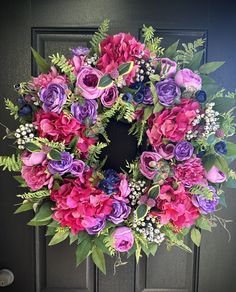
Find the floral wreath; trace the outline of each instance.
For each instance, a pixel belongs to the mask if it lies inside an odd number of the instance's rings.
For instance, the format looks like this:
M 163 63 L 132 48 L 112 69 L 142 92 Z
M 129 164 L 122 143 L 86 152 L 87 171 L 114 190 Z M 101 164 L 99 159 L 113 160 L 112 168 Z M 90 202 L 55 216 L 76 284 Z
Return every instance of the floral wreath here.
M 117 258 L 115 265 L 121 264 L 121 255 L 127 253 L 128 257 L 135 253 L 137 263 L 142 253 L 155 255 L 157 248 L 163 242 L 168 248 L 175 245 L 187 251 L 192 251 L 183 241 L 188 232 L 193 242 L 199 247 L 201 238 L 201 230 L 210 230 L 219 223 L 226 228 L 227 220 L 218 217 L 215 212 L 225 205 L 223 186 L 235 187 L 236 173 L 229 169 L 229 165 L 236 156 L 236 145 L 226 140 L 235 134 L 233 115 L 236 93 L 227 92 L 207 75 L 220 67 L 224 62 L 211 62 L 201 65 L 204 40 L 199 39 L 178 49 L 178 41 L 165 50 L 161 46 L 161 38 L 155 36 L 155 30 L 151 27 L 143 26 L 143 44 L 130 34 L 122 33 L 107 35 L 109 21 L 105 20 L 91 39 L 91 48 L 78 47 L 71 49 L 72 56 L 68 59 L 63 55 L 58 54 L 50 56 L 51 66 L 32 48 L 32 52 L 41 73 L 29 81 L 14 85 L 19 95 L 16 105 L 9 99 L 5 99 L 6 107 L 14 118 L 19 120 L 20 126 L 14 131 L 7 129 L 6 137 L 14 139 L 16 154 L 0 157 L 0 165 L 9 171 L 20 172 L 15 178 L 21 186 L 31 189 L 19 195 L 22 201 L 15 213 L 32 210 L 36 213 L 28 225 L 48 227 L 46 235 L 52 236 L 49 245 L 57 244 L 67 239 L 76 245 L 76 261 L 78 265 L 90 255 L 95 263 L 102 272 L 106 272 L 104 253 Z M 98 157 L 110 141 L 106 129 L 111 118 L 125 120 L 131 124 L 129 133 L 137 138 L 137 144 L 145 150 L 120 173 L 112 169 L 104 169 L 105 161 Z M 99 141 L 102 135 L 106 143 Z

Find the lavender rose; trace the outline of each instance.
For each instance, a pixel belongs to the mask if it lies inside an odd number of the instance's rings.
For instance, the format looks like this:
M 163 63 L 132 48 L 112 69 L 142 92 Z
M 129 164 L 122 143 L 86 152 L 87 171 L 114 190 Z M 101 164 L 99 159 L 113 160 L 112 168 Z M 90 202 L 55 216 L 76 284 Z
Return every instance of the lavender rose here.
M 186 88 L 188 90 L 192 90 L 197 91 L 201 89 L 202 85 L 202 81 L 201 77 L 197 74 L 196 74 L 189 69 L 181 69 L 183 70 L 179 70 L 175 76 L 175 80 L 176 84 L 180 87 Z
M 73 103 L 71 106 L 71 112 L 74 117 L 82 124 L 85 124 L 86 119 L 88 119 L 92 124 L 96 123 L 97 115 L 98 104 L 97 103 L 95 100 L 92 100 L 84 99 L 83 105 L 78 102 Z
M 89 48 L 85 47 L 76 47 L 71 50 L 73 55 L 76 56 L 84 56 L 88 55 L 90 51 Z
M 61 175 L 66 174 L 64 173 L 70 172 L 72 166 L 73 160 L 73 159 L 72 155 L 68 152 L 62 152 L 61 155 L 61 160 L 58 161 L 54 160 L 50 160 L 48 164 L 48 169 L 50 173 L 54 174 L 58 173 Z
M 194 148 L 190 142 L 186 141 L 182 141 L 182 142 L 177 143 L 176 147 L 175 145 L 174 153 L 176 160 L 181 161 L 188 160 L 193 154 Z
M 205 214 L 211 213 L 215 211 L 217 206 L 219 202 L 219 199 L 215 189 L 211 186 L 208 186 L 208 188 L 211 192 L 212 190 L 212 198 L 210 199 L 208 199 L 201 194 L 192 196 L 192 201 L 194 205 L 198 208 L 199 208 L 200 213 Z
M 104 106 L 108 108 L 112 107 L 112 106 L 115 102 L 117 99 L 118 95 L 118 91 L 116 86 L 112 86 L 110 87 L 105 89 L 102 95 L 101 96 L 101 102 Z
M 120 227 L 116 228 L 112 235 L 112 236 L 114 240 L 114 247 L 117 251 L 121 252 L 125 252 L 131 249 L 134 243 L 134 237 L 131 229 L 127 227 Z
M 106 222 L 105 218 L 101 219 L 98 219 L 98 221 L 96 225 L 92 227 L 86 228 L 86 231 L 91 235 L 97 234 L 99 232 L 105 227 L 106 223 Z
M 81 160 L 74 160 L 72 164 L 70 169 L 70 173 L 75 176 L 78 177 L 82 178 L 83 173 L 85 168 L 85 163 Z
M 160 58 L 156 60 L 160 63 L 161 67 L 160 76 L 165 76 L 165 78 L 168 78 L 173 77 L 173 76 L 176 72 L 177 67 L 177 63 L 176 62 L 171 60 L 168 58 Z
M 163 159 L 168 160 L 172 159 L 174 157 L 174 153 L 175 145 L 171 144 L 162 144 L 158 147 L 155 147 L 155 150 Z
M 47 87 L 42 89 L 39 95 L 40 99 L 43 103 L 43 105 L 42 107 L 45 112 L 51 112 L 60 113 L 64 104 L 65 104 L 67 97 L 65 93 L 65 88 L 63 85 L 54 83 L 52 83 L 47 86 Z
M 100 97 L 103 92 L 104 91 L 97 88 L 97 87 L 99 80 L 103 75 L 102 72 L 94 68 L 90 67 L 82 67 L 79 72 L 77 76 L 77 80 L 76 85 L 81 91 L 81 94 L 84 98 L 89 99 L 95 99 L 99 97 Z
M 115 224 L 118 224 L 124 221 L 129 216 L 131 209 L 126 203 L 122 201 L 114 200 L 112 204 L 112 212 L 109 214 L 108 219 L 109 220 Z
M 156 169 L 156 164 L 161 158 L 161 157 L 158 153 L 146 151 L 144 151 L 141 156 L 140 159 L 140 170 L 143 175 L 147 178 L 149 179 L 153 179 L 158 172 L 157 167 Z
M 153 103 L 153 97 L 149 86 L 146 86 L 144 90 L 144 97 L 142 102 L 144 103 L 142 104 L 152 105 Z
M 226 177 L 225 173 L 224 173 L 217 168 L 217 167 L 213 165 L 211 169 L 207 172 L 206 171 L 206 176 L 207 180 L 213 183 L 221 183 L 225 181 L 227 177 Z
M 166 106 L 170 106 L 174 103 L 175 99 L 177 99 L 179 98 L 181 93 L 180 89 L 176 84 L 174 80 L 170 78 L 160 82 L 157 82 L 155 86 L 157 91 L 159 101 L 162 105 Z

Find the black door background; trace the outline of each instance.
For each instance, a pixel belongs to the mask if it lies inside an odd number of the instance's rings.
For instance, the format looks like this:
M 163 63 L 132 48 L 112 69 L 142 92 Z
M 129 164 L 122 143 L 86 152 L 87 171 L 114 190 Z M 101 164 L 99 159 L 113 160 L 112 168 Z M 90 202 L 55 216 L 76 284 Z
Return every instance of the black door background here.
M 98 0 L 20 0 L 1 1 L 0 18 L 1 41 L 0 46 L 0 121 L 13 129 L 16 125 L 4 109 L 3 97 L 15 97 L 12 85 L 23 80 L 27 80 L 34 70 L 31 61 L 30 49 L 31 45 L 46 56 L 56 51 L 67 54 L 67 49 L 77 45 L 87 45 L 92 34 L 104 18 L 111 18 L 111 33 L 123 31 L 139 36 L 139 31 L 143 23 L 156 27 L 159 35 L 167 38 L 164 44 L 172 43 L 176 38 L 184 42 L 200 37 L 206 38 L 206 51 L 205 60 L 226 60 L 226 65 L 213 76 L 230 91 L 236 87 L 236 37 L 235 33 L 236 21 L 236 4 L 232 1 L 197 1 L 181 0 L 177 1 L 165 0 Z M 14 205 L 17 201 L 15 194 L 19 191 L 10 175 L 6 173 L 1 173 L 0 182 L 0 229 L 1 233 L 0 246 L 0 268 L 8 268 L 13 271 L 15 278 L 14 284 L 1 290 L 11 292 L 111 292 L 142 292 L 236 292 L 235 284 L 236 266 L 236 223 L 232 223 L 230 227 L 232 238 L 231 242 L 227 243 L 227 234 L 221 227 L 212 234 L 203 233 L 203 240 L 200 250 L 195 249 L 193 254 L 186 254 L 178 249 L 168 252 L 161 246 L 156 257 L 147 259 L 143 257 L 139 266 L 136 266 L 134 258 L 129 259 L 129 264 L 119 269 L 113 278 L 113 260 L 107 259 L 108 273 L 106 277 L 100 274 L 89 260 L 76 270 L 74 262 L 74 247 L 69 247 L 64 243 L 54 247 L 48 247 L 42 230 L 37 230 L 25 225 L 30 216 L 26 214 L 22 216 L 13 215 Z M 220 216 L 236 220 L 236 199 L 233 191 L 227 190 L 228 209 L 221 211 Z M 111 150 L 111 158 L 120 163 L 119 142 L 130 144 L 123 133 L 115 146 Z M 8 141 L 3 140 L 0 147 L 0 155 L 12 152 Z M 0 128 L 0 136 L 4 137 L 4 129 Z

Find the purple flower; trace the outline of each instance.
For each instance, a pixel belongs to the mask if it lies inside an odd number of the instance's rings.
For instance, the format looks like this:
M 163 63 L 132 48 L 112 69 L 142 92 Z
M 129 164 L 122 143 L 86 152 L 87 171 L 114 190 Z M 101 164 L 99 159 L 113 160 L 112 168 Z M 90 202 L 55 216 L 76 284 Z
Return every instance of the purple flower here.
M 58 173 L 58 174 L 62 175 L 68 172 L 70 172 L 73 162 L 73 158 L 71 154 L 68 152 L 62 152 L 61 155 L 61 160 L 50 160 L 48 164 L 48 169 L 50 173 L 54 174 Z
M 145 177 L 149 179 L 153 179 L 158 172 L 157 168 L 156 167 L 157 162 L 162 158 L 159 154 L 155 152 L 145 151 L 144 151 L 141 156 L 140 159 L 140 171 Z
M 78 47 L 74 48 L 71 50 L 73 55 L 76 56 L 82 56 L 80 55 L 84 56 L 88 55 L 90 51 L 89 48 L 85 47 Z
M 95 226 L 88 228 L 86 228 L 86 230 L 90 235 L 94 235 L 96 234 L 104 228 L 106 224 L 106 222 L 105 218 L 101 219 L 99 217 L 97 224 Z
M 149 86 L 147 86 L 144 91 L 144 95 L 143 104 L 152 105 L 153 103 L 153 97 Z
M 83 174 L 85 167 L 85 163 L 81 160 L 74 160 L 73 162 L 70 170 L 71 174 L 77 177 L 80 177 L 81 178 Z
M 182 141 L 177 144 L 174 150 L 174 153 L 176 160 L 181 161 L 188 160 L 193 154 L 194 148 L 190 142 L 186 141 Z
M 219 202 L 219 200 L 218 196 L 214 187 L 210 186 L 208 186 L 208 189 L 212 191 L 213 195 L 212 194 L 212 199 L 208 199 L 201 194 L 192 196 L 192 201 L 195 206 L 199 208 L 200 213 L 205 214 L 211 213 L 215 211 L 217 206 Z
M 118 90 L 116 86 L 113 86 L 105 89 L 103 94 L 101 96 L 101 102 L 104 106 L 108 108 L 112 107 L 113 103 L 114 104 L 118 97 Z
M 43 102 L 43 106 L 42 107 L 45 112 L 51 112 L 60 113 L 64 104 L 65 104 L 67 97 L 65 93 L 65 87 L 60 84 L 52 83 L 47 86 L 47 87 L 42 89 L 39 95 L 40 96 L 40 100 Z
M 175 75 L 177 67 L 177 63 L 176 62 L 171 60 L 168 58 L 160 58 L 156 60 L 159 62 L 160 62 L 161 68 L 160 76 L 165 76 L 165 78 L 173 77 L 173 75 Z
M 155 86 L 156 88 L 159 100 L 160 103 L 165 106 L 171 106 L 174 102 L 176 98 L 177 100 L 180 96 L 181 92 L 179 87 L 178 87 L 173 79 L 166 79 L 166 80 L 158 82 L 157 82 Z
M 112 237 L 114 240 L 114 247 L 117 251 L 121 252 L 125 252 L 131 249 L 134 243 L 134 236 L 132 232 L 131 228 L 127 227 L 119 227 L 115 229 L 116 230 L 112 233 Z
M 122 201 L 114 200 L 112 204 L 112 211 L 108 217 L 108 221 L 109 220 L 115 224 L 118 224 L 124 221 L 129 216 L 131 209 L 130 207 L 126 205 L 126 203 Z
M 71 110 L 72 114 L 81 124 L 85 124 L 86 119 L 88 119 L 93 125 L 96 121 L 97 117 L 97 113 L 98 105 L 96 101 L 94 100 L 92 100 L 84 99 L 84 102 L 81 104 L 78 102 L 72 104 L 71 106 Z

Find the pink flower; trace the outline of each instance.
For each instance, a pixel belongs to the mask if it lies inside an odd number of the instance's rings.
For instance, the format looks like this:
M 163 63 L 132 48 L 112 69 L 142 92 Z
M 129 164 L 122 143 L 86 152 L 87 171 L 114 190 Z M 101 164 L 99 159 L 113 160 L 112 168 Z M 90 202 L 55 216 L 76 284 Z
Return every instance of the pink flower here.
M 190 99 L 182 98 L 181 100 L 181 104 L 171 109 L 166 109 L 159 113 L 154 114 L 149 120 L 149 129 L 147 130 L 147 134 L 150 142 L 153 147 L 157 147 L 162 144 L 163 138 L 169 140 L 173 142 L 178 142 L 183 140 L 185 136 L 188 131 L 193 129 L 192 122 L 197 115 L 196 110 L 200 109 L 199 103 L 194 101 Z
M 40 164 L 45 160 L 46 156 L 47 155 L 43 152 L 32 152 L 24 151 L 21 156 L 21 159 L 24 165 L 27 166 L 34 166 Z
M 177 63 L 176 62 L 171 60 L 168 58 L 158 58 L 157 61 L 161 66 L 161 69 L 160 76 L 165 76 L 165 78 L 168 78 L 173 77 L 173 76 L 176 72 L 177 67 Z
M 45 163 L 44 165 L 32 166 L 23 166 L 22 169 L 21 174 L 24 179 L 29 187 L 32 189 L 30 190 L 36 191 L 40 189 L 44 186 L 48 186 L 49 189 L 52 188 L 53 178 L 53 176 L 45 171 L 47 171 L 47 166 Z
M 225 173 L 224 173 L 217 168 L 216 166 L 212 166 L 212 168 L 207 172 L 206 173 L 206 179 L 211 182 L 214 183 L 221 183 L 225 181 L 227 177 L 226 177 Z
M 125 197 L 126 199 L 129 195 L 131 191 L 131 189 L 130 189 L 128 181 L 125 175 L 121 175 L 120 174 L 121 178 L 119 186 L 119 190 L 118 194 L 114 194 L 114 198 L 118 199 L 116 200 L 121 200 L 125 201 Z
M 175 145 L 171 144 L 162 144 L 158 147 L 155 147 L 155 150 L 163 159 L 168 160 L 172 159 L 174 157 L 174 153 Z
M 112 107 L 112 106 L 116 101 L 118 97 L 118 90 L 116 86 L 111 86 L 113 87 L 106 88 L 102 94 L 101 97 L 101 102 L 104 106 L 108 108 Z
M 158 154 L 154 152 L 146 151 L 144 151 L 141 156 L 140 159 L 140 170 L 143 175 L 147 178 L 149 179 L 153 179 L 158 172 L 156 165 L 156 164 L 161 158 L 162 157 Z
M 196 184 L 203 183 L 205 182 L 204 169 L 201 162 L 200 158 L 193 157 L 183 162 L 185 163 L 178 163 L 174 169 L 174 175 L 177 180 L 177 181 L 181 182 L 187 187 L 191 187 Z
M 77 80 L 76 85 L 81 91 L 81 95 L 85 98 L 90 99 L 95 99 L 99 97 L 100 97 L 103 92 L 104 91 L 97 88 L 97 87 L 99 80 L 103 75 L 102 72 L 94 68 L 90 67 L 82 67 L 79 72 L 77 76 Z
M 114 240 L 114 248 L 119 252 L 125 252 L 129 251 L 132 247 L 134 243 L 134 237 L 131 229 L 127 227 L 120 227 L 116 228 L 112 235 L 112 236 Z
M 149 58 L 150 54 L 149 50 L 145 49 L 145 45 L 137 41 L 136 38 L 128 34 L 120 33 L 112 36 L 109 36 L 101 42 L 100 46 L 101 50 L 101 54 L 97 64 L 97 67 L 104 73 L 109 74 L 117 70 L 119 65 L 131 61 L 135 61 L 141 56 L 144 58 Z M 127 85 L 134 81 L 134 79 L 138 65 L 135 65 L 130 73 L 125 76 L 125 80 Z
M 201 77 L 197 74 L 196 74 L 189 69 L 181 69 L 183 70 L 179 70 L 175 76 L 175 81 L 178 86 L 186 88 L 188 90 L 192 90 L 192 89 L 196 90 L 200 90 L 202 86 L 202 81 Z

